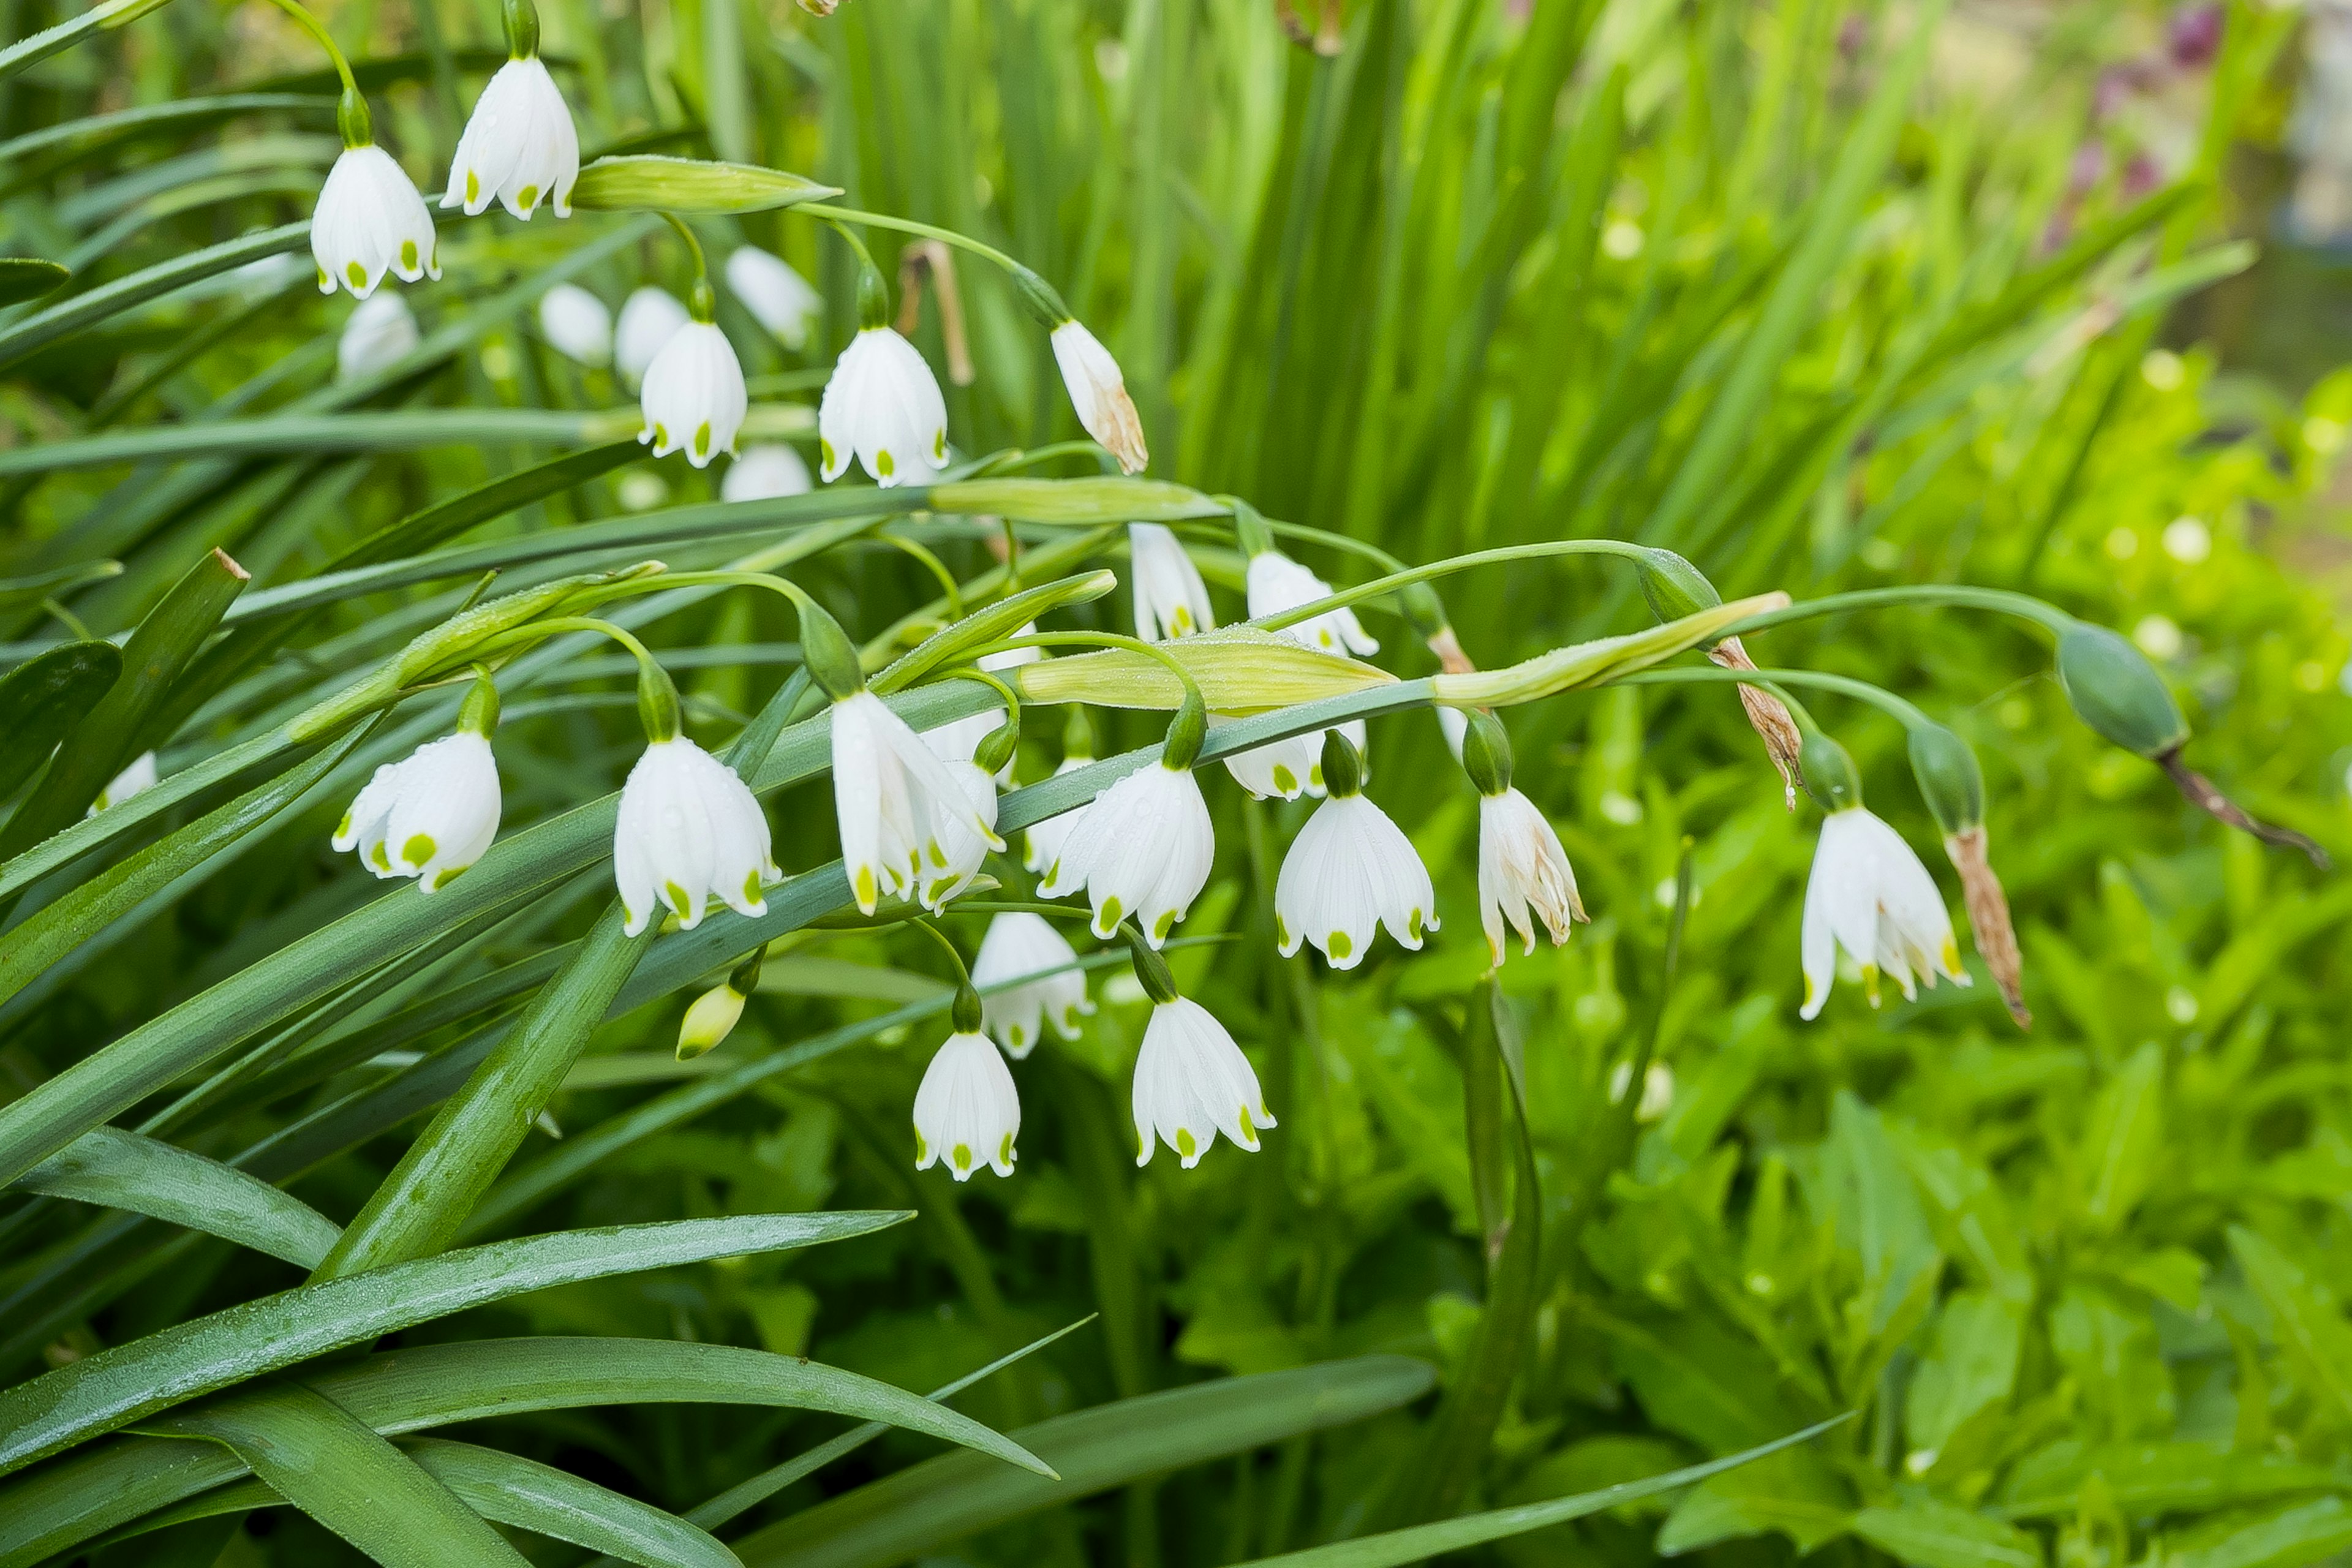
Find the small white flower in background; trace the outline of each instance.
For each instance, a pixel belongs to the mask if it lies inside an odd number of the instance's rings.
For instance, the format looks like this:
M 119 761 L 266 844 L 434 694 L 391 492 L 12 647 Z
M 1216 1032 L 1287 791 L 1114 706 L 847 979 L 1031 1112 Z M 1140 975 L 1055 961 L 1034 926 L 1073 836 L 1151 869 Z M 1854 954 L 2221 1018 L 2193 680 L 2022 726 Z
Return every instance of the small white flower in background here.
M 736 437 L 748 409 L 748 392 L 739 359 L 721 330 L 711 322 L 690 321 L 671 334 L 644 374 L 640 406 L 645 426 L 637 439 L 652 445 L 656 458 L 683 449 L 695 468 L 706 467 L 718 452 L 733 452 Z
M 887 326 L 868 326 L 859 331 L 841 355 L 822 395 L 818 416 L 822 477 L 830 483 L 846 471 L 854 456 L 879 486 L 896 486 L 921 477 L 920 468 L 944 468 L 948 459 L 945 405 L 938 383 L 923 356 L 909 342 Z
M 982 740 L 1006 721 L 1006 710 L 1000 705 L 923 731 L 924 739 L 937 755 L 950 761 L 971 762 Z M 979 669 L 992 673 L 1035 662 L 1045 658 L 1044 648 L 1035 647 L 1004 650 L 982 657 L 976 663 Z M 1000 786 L 1010 786 L 1013 776 L 1013 764 L 1010 759 L 994 777 Z M 1035 634 L 1034 622 L 1025 624 L 1013 635 L 1018 637 Z
M 357 850 L 360 860 L 379 878 L 414 877 L 422 892 L 431 895 L 477 861 L 494 841 L 503 804 L 496 764 L 488 735 L 462 727 L 457 733 L 425 743 L 405 759 L 379 767 L 345 814 L 331 842 L 337 852 Z
M 733 769 L 683 735 L 649 742 L 623 788 L 614 837 L 614 875 L 625 912 L 625 935 L 637 935 L 665 903 L 685 929 L 693 930 L 714 904 L 722 903 L 747 916 L 765 913 L 763 889 L 782 878 L 772 858 L 770 826 L 753 794 Z
M 546 66 L 534 56 L 510 59 L 498 69 L 481 93 L 457 145 L 440 205 L 445 209 L 461 206 L 468 216 L 479 215 L 495 199 L 512 216 L 528 221 L 542 200 L 549 203 L 559 218 L 571 216 L 570 195 L 579 173 L 579 142 L 571 112 Z
M 982 1033 L 958 1032 L 950 1035 L 932 1058 L 917 1093 L 911 1113 L 917 1135 L 917 1170 L 925 1170 L 942 1160 L 959 1183 L 968 1180 L 983 1163 L 1006 1178 L 1013 1173 L 1021 1114 L 1017 1089 L 998 1048 Z
M 337 382 L 347 383 L 392 366 L 417 346 L 421 337 L 414 313 L 397 294 L 385 292 L 361 300 L 347 319 L 337 344 Z
M 1481 917 L 1494 964 L 1500 965 L 1506 958 L 1506 921 L 1521 937 L 1524 953 L 1532 953 L 1535 939 L 1530 912 L 1543 924 L 1555 946 L 1568 941 L 1572 921 L 1586 919 L 1571 868 L 1557 833 L 1544 815 L 1522 792 L 1513 787 L 1481 796 L 1478 854 L 1478 889 Z
M 871 914 L 883 893 L 903 897 L 917 889 L 927 864 L 946 861 L 949 828 L 958 826 L 990 848 L 1003 849 L 1003 841 L 994 835 L 992 784 L 986 821 L 973 803 L 965 782 L 874 693 L 862 690 L 835 702 L 832 710 L 832 754 L 837 817 L 845 870 L 861 913 Z
M 1181 997 L 1155 1005 L 1143 1038 L 1133 1079 L 1132 1107 L 1139 1145 L 1137 1165 L 1148 1165 L 1157 1142 L 1164 1141 L 1188 1170 L 1196 1165 L 1221 1131 L 1240 1148 L 1255 1152 L 1259 1148 L 1258 1129 L 1278 1125 L 1266 1106 L 1253 1068 L 1227 1031 L 1207 1010 L 1190 999 Z
M 1068 838 L 1082 819 L 1086 807 L 1082 805 L 1034 824 L 1025 829 L 1026 847 L 1024 867 L 1033 873 L 1044 873 L 1059 858 Z M 1093 763 L 1096 759 L 1090 756 L 1067 754 L 1055 770 L 1055 778 Z
M 1130 573 L 1136 635 L 1146 641 L 1160 641 L 1213 629 L 1215 625 L 1205 585 L 1198 570 L 1171 530 L 1163 525 L 1138 522 L 1129 524 Z
M 1318 731 L 1278 741 L 1224 757 L 1223 762 L 1232 777 L 1255 797 L 1291 800 L 1305 793 L 1321 794 Z M 1213 714 L 1208 721 L 1212 731 L 1235 721 Z
M 642 379 L 671 336 L 688 323 L 689 318 L 686 306 L 665 289 L 646 285 L 632 291 L 624 302 L 615 331 L 613 361 L 621 376 L 633 384 Z
M 536 314 L 541 331 L 548 342 L 569 359 L 587 367 L 604 367 L 614 361 L 614 332 L 613 314 L 598 296 L 577 285 L 563 282 L 549 289 L 541 299 Z
M 441 276 L 433 219 L 415 184 L 390 154 L 373 144 L 346 147 L 331 170 L 313 210 L 310 238 L 320 293 L 331 294 L 340 286 L 362 300 L 373 292 L 388 269 L 406 282 Z
M 1215 855 L 1213 825 L 1193 772 L 1155 762 L 1135 769 L 1088 805 L 1039 884 L 1040 896 L 1054 899 L 1085 887 L 1092 902 L 1094 934 L 1108 941 L 1124 919 L 1132 916 L 1152 947 L 1159 948 L 1204 886 Z
M 1331 586 L 1306 566 L 1271 549 L 1250 558 L 1246 576 L 1248 613 L 1253 620 L 1282 613 L 1331 595 Z M 1364 631 L 1352 610 L 1342 607 L 1283 628 L 1281 633 L 1299 642 L 1336 654 L 1370 654 L 1379 651 L 1380 643 Z
M 1140 421 L 1115 359 L 1085 325 L 1073 319 L 1065 321 L 1051 331 L 1050 341 L 1055 360 L 1082 427 L 1118 459 L 1122 473 L 1131 475 L 1144 470 L 1149 456 Z
M 1675 1094 L 1675 1076 L 1670 1066 L 1663 1062 L 1652 1061 L 1645 1069 L 1642 1094 L 1635 1110 L 1636 1122 L 1650 1123 L 1661 1120 L 1671 1110 Z M 1612 1104 L 1622 1103 L 1631 1086 L 1632 1066 L 1631 1061 L 1620 1061 L 1611 1074 L 1608 1097 Z
M 969 759 L 944 762 L 971 814 L 942 812 L 935 822 L 936 835 L 926 847 L 926 862 L 918 881 L 919 901 L 936 913 L 973 880 L 992 848 L 1002 849 L 1004 842 L 993 833 L 997 813 L 996 781 Z
M 92 816 L 154 786 L 159 781 L 156 753 L 151 750 L 141 753 L 123 768 L 100 793 L 86 814 Z
M 1331 791 L 1294 840 L 1278 873 L 1275 899 L 1277 941 L 1284 956 L 1295 954 L 1305 941 L 1318 948 L 1335 968 L 1350 968 L 1361 962 L 1380 925 L 1386 924 L 1391 937 L 1407 949 L 1420 949 L 1424 930 L 1438 928 L 1432 881 L 1409 839 L 1386 814 L 1360 792 L 1360 780 L 1351 758 L 1344 771 L 1352 776 L 1330 778 L 1331 766 L 1325 769 Z
M 983 989 L 1008 981 L 1023 982 L 982 995 L 984 1027 L 1015 1060 L 1025 1058 L 1042 1037 L 1040 1018 L 1066 1041 L 1078 1037 L 1078 1017 L 1096 1012 L 1074 949 L 1047 919 L 1029 911 L 1009 911 L 993 916 L 971 967 L 972 984 Z
M 823 311 L 823 298 L 789 263 L 767 251 L 751 246 L 740 246 L 729 256 L 724 269 L 728 286 L 761 326 L 788 348 L 798 353 L 805 344 L 810 322 Z
M 1801 933 L 1801 963 L 1805 980 L 1804 1019 L 1818 1016 L 1835 981 L 1837 950 L 1842 946 L 1860 965 L 1870 1001 L 1877 1005 L 1879 974 L 1892 975 L 1907 1000 L 1915 995 L 1914 973 L 1933 987 L 1938 973 L 1964 986 L 1972 982 L 1961 964 L 1949 915 L 1934 880 L 1912 848 L 1890 826 L 1863 806 L 1852 805 L 1826 816 L 1806 890 Z
M 810 492 L 814 484 L 804 461 L 792 447 L 777 444 L 758 444 L 744 448 L 728 468 L 720 485 L 721 500 L 732 502 L 783 498 Z

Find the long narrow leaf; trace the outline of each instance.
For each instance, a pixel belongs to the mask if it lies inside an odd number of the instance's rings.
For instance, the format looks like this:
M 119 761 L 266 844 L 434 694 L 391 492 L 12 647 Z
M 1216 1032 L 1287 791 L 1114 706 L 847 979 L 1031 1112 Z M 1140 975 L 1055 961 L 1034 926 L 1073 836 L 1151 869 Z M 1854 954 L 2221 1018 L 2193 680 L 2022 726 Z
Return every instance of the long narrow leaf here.
M 324 1258 L 341 1231 L 333 1223 L 295 1197 L 248 1174 L 187 1150 L 111 1126 L 93 1130 L 17 1181 L 16 1188 L 141 1214 L 226 1238 L 310 1269 Z

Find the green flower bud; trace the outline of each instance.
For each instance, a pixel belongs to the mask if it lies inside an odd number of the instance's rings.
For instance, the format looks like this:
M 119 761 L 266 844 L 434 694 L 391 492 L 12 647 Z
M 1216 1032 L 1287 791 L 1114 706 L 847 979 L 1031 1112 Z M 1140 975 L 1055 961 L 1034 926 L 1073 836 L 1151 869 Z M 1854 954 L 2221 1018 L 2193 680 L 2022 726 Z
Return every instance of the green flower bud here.
M 982 1000 L 975 989 L 967 981 L 959 984 L 952 999 L 950 1016 L 952 1032 L 959 1034 L 976 1034 L 982 1031 L 983 1014 Z
M 1398 597 L 1402 613 L 1419 637 L 1426 643 L 1450 631 L 1450 620 L 1441 596 L 1430 583 L 1415 582 L 1399 591 Z
M 689 290 L 688 305 L 690 321 L 703 324 L 712 324 L 715 320 L 715 294 L 706 276 L 698 275 Z
M 1939 724 L 1925 723 L 1911 726 L 1907 735 L 1907 747 L 1917 786 L 1938 826 L 1947 838 L 1981 827 L 1984 816 L 1984 784 L 1980 769 L 1969 745 L 1954 731 Z
M 861 330 L 885 327 L 889 323 L 890 316 L 887 285 L 877 269 L 869 263 L 861 266 L 857 297 Z
M 1832 812 L 1863 805 L 1863 788 L 1852 758 L 1841 744 L 1820 730 L 1810 730 L 1805 735 L 1801 754 L 1801 771 L 1806 790 L 1824 811 Z
M 1073 313 L 1057 291 L 1040 275 L 1029 268 L 1015 263 L 1008 270 L 1016 296 L 1038 321 L 1050 331 L 1074 319 Z
M 1017 751 L 1020 736 L 1020 726 L 1017 720 L 1008 718 L 1006 721 L 989 732 L 975 750 L 974 763 L 984 773 L 993 777 L 1003 771 L 1013 760 Z
M 1660 622 L 1671 622 L 1722 604 L 1721 595 L 1700 571 L 1683 556 L 1660 547 L 1647 550 L 1639 568 L 1639 580 L 1646 601 Z
M 2057 671 L 2068 700 L 2081 720 L 2108 741 L 2151 760 L 2179 749 L 2189 739 L 2189 727 L 2163 677 L 2126 638 L 2108 628 L 2075 621 L 2060 637 L 2057 648 Z
M 1338 727 L 1325 731 L 1321 760 L 1321 773 L 1328 795 L 1335 799 L 1352 796 L 1360 793 L 1361 781 L 1361 763 L 1358 753 Z
M 858 651 L 837 620 L 812 600 L 797 599 L 803 658 L 814 682 L 830 698 L 837 701 L 864 689 L 866 685 Z
M 1486 710 L 1471 710 L 1466 712 L 1467 723 L 1463 741 L 1462 758 L 1464 769 L 1482 795 L 1501 795 L 1512 786 L 1513 755 L 1507 733 L 1497 717 Z
M 676 1058 L 683 1062 L 704 1054 L 722 1042 L 737 1026 L 746 1005 L 747 997 L 729 982 L 703 993 L 689 1006 L 682 1020 L 676 1049 Z

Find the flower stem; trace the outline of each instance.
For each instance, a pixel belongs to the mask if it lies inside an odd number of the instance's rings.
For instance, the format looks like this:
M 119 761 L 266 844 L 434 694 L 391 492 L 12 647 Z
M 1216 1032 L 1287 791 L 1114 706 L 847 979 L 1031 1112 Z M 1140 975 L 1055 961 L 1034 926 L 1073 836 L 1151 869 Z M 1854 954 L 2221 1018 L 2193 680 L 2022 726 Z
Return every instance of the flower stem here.
M 1811 716 L 1787 693 L 1777 689 L 1783 684 L 1832 690 L 1866 702 L 1893 716 L 1908 729 L 1936 722 L 1916 706 L 1896 694 L 1867 682 L 1835 673 L 1780 668 L 1736 669 L 1696 666 L 1650 669 L 1630 673 L 1606 684 L 1658 685 L 1725 682 L 1763 686 L 1790 703 L 1803 723 L 1811 726 Z
M 1927 584 L 1847 592 L 1800 603 L 1753 616 L 1728 629 L 1727 636 L 1741 636 L 1792 622 L 1855 610 L 1890 605 L 1957 606 L 1993 611 L 2031 621 L 2057 635 L 2075 625 L 2075 618 L 2044 601 L 2012 591 L 1958 584 Z
M 347 60 L 322 23 L 313 16 L 296 0 L 269 0 L 299 22 L 328 53 L 346 94 L 357 96 L 359 89 Z

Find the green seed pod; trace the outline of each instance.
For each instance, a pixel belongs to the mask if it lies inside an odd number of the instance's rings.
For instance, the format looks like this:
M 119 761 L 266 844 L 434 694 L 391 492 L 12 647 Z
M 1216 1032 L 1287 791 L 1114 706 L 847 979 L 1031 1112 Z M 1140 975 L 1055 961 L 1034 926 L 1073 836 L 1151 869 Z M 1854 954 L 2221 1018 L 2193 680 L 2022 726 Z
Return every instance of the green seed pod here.
M 1328 795 L 1336 800 L 1360 794 L 1361 780 L 1361 763 L 1358 753 L 1338 727 L 1325 731 L 1321 760 L 1321 773 Z
M 337 123 L 344 146 L 348 149 L 368 146 L 373 141 L 372 115 L 363 95 L 354 89 L 342 91 L 338 101 Z
M 682 1062 L 701 1056 L 723 1041 L 730 1035 L 740 1018 L 747 998 L 730 981 L 704 993 L 691 1004 L 682 1020 L 676 1047 L 676 1058 Z
M 1020 726 L 1017 720 L 1009 717 L 1006 721 L 989 732 L 975 750 L 973 763 L 992 778 L 1004 769 L 1016 753 L 1020 738 Z
M 1462 762 L 1465 772 L 1482 795 L 1499 795 L 1511 788 L 1514 758 L 1508 736 L 1499 719 L 1487 710 L 1469 710 L 1462 749 Z
M 2151 760 L 2177 750 L 2189 739 L 2189 727 L 2163 677 L 2126 638 L 2108 628 L 2076 621 L 2061 636 L 2057 647 L 2057 671 L 2068 700 L 2082 721 L 2110 742 Z
M 637 689 L 637 707 L 648 743 L 662 743 L 677 738 L 682 728 L 680 700 L 674 682 L 656 662 L 647 658 L 640 662 Z
M 1645 599 L 1660 622 L 1671 622 L 1722 604 L 1721 596 L 1708 579 L 1690 562 L 1672 551 L 1654 547 L 1646 552 L 1639 568 L 1639 578 Z
M 1162 749 L 1162 763 L 1171 769 L 1189 769 L 1193 765 L 1204 742 L 1207 729 L 1205 706 L 1196 690 L 1188 690 L 1177 709 L 1167 731 Z
M 1851 756 L 1840 743 L 1820 730 L 1807 731 L 1801 753 L 1801 771 L 1806 790 L 1826 813 L 1863 805 L 1862 784 Z
M 505 26 L 509 46 L 510 59 L 522 60 L 533 58 L 539 53 L 541 34 L 540 19 L 533 0 L 504 0 L 503 10 Z
M 814 681 L 830 698 L 836 701 L 865 689 L 865 680 L 857 649 L 837 620 L 813 601 L 800 600 L 798 605 L 803 658 Z
M 1037 321 L 1050 331 L 1075 318 L 1059 293 L 1040 275 L 1027 267 L 1015 263 L 1007 269 L 1017 298 Z
M 878 270 L 869 263 L 861 264 L 857 295 L 861 331 L 887 326 L 890 318 L 887 286 Z
M 1948 838 L 1981 827 L 1984 816 L 1984 784 L 1980 769 L 1969 745 L 1952 730 L 1928 721 L 1910 727 L 1907 736 L 1907 748 L 1917 786 L 1940 830 Z
M 688 293 L 688 308 L 690 319 L 694 321 L 707 325 L 715 322 L 715 294 L 706 276 L 698 275 Z

